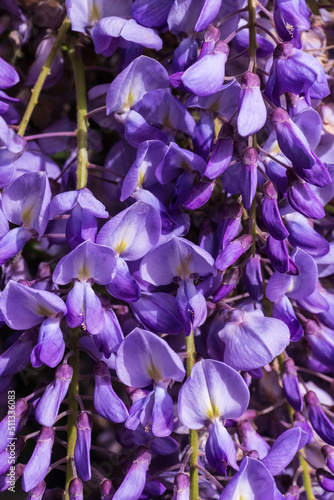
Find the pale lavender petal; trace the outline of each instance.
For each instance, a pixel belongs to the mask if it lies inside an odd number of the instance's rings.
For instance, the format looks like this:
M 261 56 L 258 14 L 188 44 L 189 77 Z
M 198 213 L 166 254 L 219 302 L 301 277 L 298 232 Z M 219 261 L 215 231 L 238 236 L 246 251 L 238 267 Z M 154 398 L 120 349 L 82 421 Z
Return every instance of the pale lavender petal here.
M 247 386 L 240 375 L 234 369 L 222 362 L 211 360 L 202 360 L 194 365 L 190 376 L 180 390 L 178 406 L 179 410 L 179 417 L 183 424 L 192 429 L 199 429 L 205 425 L 208 420 L 213 421 L 221 417 L 226 418 L 237 418 L 242 415 L 247 408 L 249 400 L 249 392 Z
M 135 328 L 130 334 L 126 336 L 119 348 L 116 359 L 116 369 L 118 376 L 123 383 L 130 386 L 139 388 L 149 386 L 153 380 L 158 383 L 165 378 L 168 378 L 182 382 L 185 372 L 182 362 L 179 357 L 169 346 L 166 341 L 151 332 L 143 330 L 139 328 Z M 136 363 L 133 363 L 133 359 L 136 359 Z

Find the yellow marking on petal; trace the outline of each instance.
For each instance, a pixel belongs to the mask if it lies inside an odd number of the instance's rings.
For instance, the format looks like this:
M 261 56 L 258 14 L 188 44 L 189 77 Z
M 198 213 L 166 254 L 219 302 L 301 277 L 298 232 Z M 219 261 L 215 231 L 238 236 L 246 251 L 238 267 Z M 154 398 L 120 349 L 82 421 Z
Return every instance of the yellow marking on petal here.
M 279 146 L 277 141 L 275 141 L 272 145 L 269 151 L 269 155 L 270 154 L 274 156 L 275 156 L 281 153 L 281 150 Z
M 210 421 L 214 420 L 220 417 L 220 413 L 218 408 L 215 404 L 210 401 L 211 404 L 207 411 L 207 414 Z
M 130 109 L 134 103 L 135 97 L 135 95 L 131 92 L 129 92 L 128 96 L 127 101 L 124 107 L 125 108 L 127 109 L 128 108 Z
M 164 117 L 162 121 L 163 126 L 168 129 L 173 129 L 173 128 L 170 118 L 169 113 L 167 113 Z
M 32 216 L 33 205 L 25 209 L 22 215 L 22 221 L 24 226 L 29 227 L 31 222 Z
M 39 304 L 38 304 L 36 312 L 41 316 L 44 316 L 49 317 L 53 315 L 54 313 L 54 312 L 50 310 L 46 307 Z
M 156 367 L 151 358 L 150 363 L 150 364 L 147 369 L 148 376 L 157 383 L 163 378 L 158 368 Z
M 191 273 L 191 272 L 189 268 L 189 264 L 190 264 L 192 260 L 192 256 L 190 252 L 183 260 L 182 258 L 180 265 L 177 267 L 176 272 L 177 273 L 176 275 L 184 279 L 188 279 Z
M 86 264 L 84 261 L 84 264 L 79 268 L 78 277 L 80 280 L 81 281 L 87 281 L 90 277 L 90 272 L 88 268 L 87 269 Z
M 100 11 L 98 6 L 94 0 L 90 10 L 90 23 L 92 23 L 92 24 L 100 20 Z
M 145 172 L 139 170 L 139 175 L 138 182 L 136 187 L 138 188 L 139 187 L 141 188 L 143 183 L 145 180 Z
M 116 253 L 119 255 L 124 252 L 127 246 L 127 243 L 123 236 L 121 240 L 119 243 L 118 243 L 115 249 Z

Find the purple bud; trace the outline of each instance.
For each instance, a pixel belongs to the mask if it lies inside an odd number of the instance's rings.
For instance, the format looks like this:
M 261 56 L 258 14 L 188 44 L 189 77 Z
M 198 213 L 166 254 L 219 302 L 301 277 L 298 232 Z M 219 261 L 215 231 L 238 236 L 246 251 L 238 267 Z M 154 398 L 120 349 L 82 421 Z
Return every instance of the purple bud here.
M 253 300 L 260 301 L 263 297 L 263 285 L 261 269 L 261 262 L 259 256 L 254 256 L 256 257 L 251 256 L 247 262 L 245 267 L 244 274 L 244 281 L 246 289 L 250 295 Z
M 224 123 L 219 133 L 217 141 L 214 147 L 205 172 L 205 176 L 212 180 L 216 178 L 224 172 L 228 167 L 231 161 L 233 153 L 233 140 L 234 130 L 233 126 L 228 123 Z
M 277 136 L 278 145 L 283 153 L 297 168 L 308 169 L 312 168 L 316 160 L 305 136 L 298 126 L 291 120 L 287 111 L 282 108 L 277 108 L 271 113 L 270 118 Z
M 94 398 L 94 406 L 98 414 L 110 421 L 117 423 L 124 422 L 128 417 L 128 412 L 126 407 L 121 399 L 117 395 L 112 388 L 110 371 L 107 365 L 102 361 L 101 361 L 95 365 L 94 370 L 95 383 Z
M 286 273 L 289 269 L 289 255 L 287 249 L 286 244 L 284 240 L 278 240 L 273 237 L 269 235 L 266 241 L 266 251 L 271 263 L 276 270 L 281 273 Z
M 77 477 L 73 479 L 72 479 L 69 485 L 69 491 L 68 489 L 69 496 L 69 500 L 83 500 L 83 485 L 82 481 L 78 478 Z
M 222 220 L 219 220 L 218 229 L 218 234 L 221 232 L 219 247 L 223 250 L 237 235 L 240 229 L 240 224 L 242 213 L 242 206 L 237 203 L 234 203 L 230 205 L 223 205 L 220 216 Z
M 320 468 L 321 469 L 317 469 L 316 474 L 319 485 L 326 491 L 330 492 L 334 492 L 334 476 L 329 472 L 324 469 Z
M 22 437 L 20 437 L 8 444 L 5 450 L 0 453 L 0 476 L 9 470 L 10 466 L 14 464 L 13 459 L 16 461 L 21 452 L 25 446 L 25 439 Z
M 310 421 L 313 427 L 319 436 L 327 443 L 334 446 L 334 428 L 332 424 L 327 417 L 322 409 L 318 398 L 313 391 L 308 391 L 304 397 L 305 402 L 308 409 L 308 413 Z
M 61 404 L 67 393 L 73 374 L 73 368 L 65 362 L 57 367 L 54 381 L 47 387 L 39 401 L 36 408 L 35 414 L 37 422 L 46 427 L 50 427 L 55 423 L 59 410 Z
M 301 411 L 303 407 L 303 402 L 300 390 L 298 381 L 297 372 L 293 359 L 290 358 L 283 362 L 283 391 L 286 398 L 288 402 L 292 407 L 296 411 Z
M 325 212 L 323 207 L 319 200 L 310 187 L 306 182 L 297 178 L 292 172 L 288 172 L 288 179 L 290 180 L 290 184 L 287 191 L 287 196 L 289 202 L 293 208 L 304 216 L 316 219 L 320 219 L 325 216 Z
M 8 414 L 0 423 L 0 452 L 4 450 L 8 444 L 13 438 L 23 427 L 29 415 L 30 410 L 27 403 L 22 399 L 18 399 L 15 404 L 15 408 L 11 409 L 10 407 Z
M 217 269 L 224 270 L 235 262 L 243 253 L 249 249 L 253 242 L 252 236 L 248 235 L 244 235 L 239 238 L 233 241 L 227 245 L 225 249 L 220 252 L 216 260 L 216 265 Z
M 190 490 L 190 479 L 188 475 L 182 472 L 179 472 L 175 477 L 174 481 L 173 490 L 173 500 L 189 500 Z
M 295 427 L 300 427 L 303 431 L 307 433 L 308 437 L 308 440 L 306 444 L 310 444 L 310 443 L 314 442 L 314 437 L 312 429 L 309 424 L 305 417 L 299 412 L 295 412 L 293 416 L 294 424 Z
M 26 499 L 27 500 L 42 500 L 46 487 L 46 483 L 43 481 L 30 491 Z
M 193 140 L 194 152 L 199 155 L 205 160 L 207 160 L 211 149 L 212 142 L 215 136 L 215 124 L 212 115 L 209 113 L 202 112 L 200 120 L 197 122 L 192 140 Z M 205 175 L 211 179 L 216 177 L 209 177 L 205 170 Z
M 43 427 L 37 439 L 37 442 L 33 453 L 25 468 L 22 479 L 22 489 L 27 492 L 30 491 L 40 483 L 46 477 L 50 464 L 52 447 L 54 440 L 55 432 L 53 428 Z
M 122 483 L 114 495 L 113 500 L 137 500 L 140 496 L 145 487 L 146 479 L 146 473 L 150 463 L 152 455 L 151 451 L 144 447 L 140 447 L 138 451 L 137 456 L 125 477 Z
M 204 35 L 204 41 L 201 50 L 199 58 L 201 58 L 205 55 L 211 52 L 214 48 L 216 43 L 220 38 L 220 33 L 219 29 L 212 25 L 209 25 Z
M 262 459 L 269 453 L 270 447 L 263 437 L 258 434 L 251 423 L 247 420 L 242 420 L 238 422 L 237 429 L 238 434 L 241 444 L 249 450 L 253 450 L 257 452 L 260 459 Z
M 300 495 L 299 487 L 296 485 L 292 485 L 289 489 L 285 497 L 286 500 L 298 500 Z
M 328 445 L 326 445 L 322 447 L 321 450 L 326 460 L 326 465 L 330 470 L 333 474 L 334 472 L 334 450 Z
M 83 481 L 87 481 L 91 479 L 90 453 L 91 439 L 92 423 L 90 415 L 86 412 L 83 412 L 78 415 L 77 422 L 77 436 L 74 453 L 74 457 L 76 469 L 78 474 Z
M 263 186 L 264 197 L 262 203 L 262 214 L 263 222 L 266 228 L 271 235 L 277 240 L 283 240 L 289 236 L 289 232 L 285 227 L 282 221 L 279 211 L 277 201 L 277 191 L 273 182 L 267 181 Z
M 322 364 L 326 365 L 328 368 L 333 369 L 334 367 L 334 345 L 333 330 L 328 328 L 323 325 L 318 325 L 314 320 L 310 320 L 306 322 L 305 328 L 305 332 L 306 338 L 308 342 L 312 349 L 312 351 Z
M 241 76 L 241 88 L 239 96 L 238 114 L 237 125 L 239 134 L 243 137 L 251 135 L 259 131 L 264 125 L 266 121 L 267 115 L 266 107 L 260 89 L 260 79 L 257 74 L 247 71 Z
M 14 477 L 12 478 L 11 474 L 6 473 L 0 476 L 0 492 L 6 491 L 9 487 L 13 487 L 18 479 L 23 473 L 25 466 L 26 465 L 20 464 L 16 464 L 15 466 Z
M 283 297 L 275 301 L 273 305 L 273 317 L 282 321 L 287 325 L 290 331 L 290 340 L 293 342 L 297 342 L 303 335 L 303 329 L 300 324 L 297 318 L 292 305 L 289 299 L 284 295 Z
M 221 285 L 219 289 L 214 296 L 212 300 L 213 304 L 214 303 L 218 302 L 228 295 L 232 291 L 239 281 L 240 275 L 240 270 L 236 267 L 229 271 L 225 273 L 224 272 L 224 277 Z
M 105 479 L 101 482 L 100 486 L 101 496 L 101 500 L 110 500 L 112 499 L 115 492 L 115 488 L 114 488 L 112 483 L 111 480 L 107 479 Z
M 251 207 L 252 203 L 256 193 L 257 183 L 257 169 L 258 153 L 255 148 L 249 147 L 243 153 L 241 164 L 242 169 L 242 173 L 241 192 L 244 206 L 248 211 Z

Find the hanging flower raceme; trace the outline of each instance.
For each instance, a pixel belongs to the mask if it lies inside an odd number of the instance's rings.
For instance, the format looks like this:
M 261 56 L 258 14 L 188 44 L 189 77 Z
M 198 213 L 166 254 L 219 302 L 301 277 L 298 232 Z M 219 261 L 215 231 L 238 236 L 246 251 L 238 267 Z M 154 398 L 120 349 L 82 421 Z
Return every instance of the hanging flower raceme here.
M 229 464 L 237 470 L 235 446 L 231 437 L 220 419 L 238 418 L 246 411 L 249 401 L 249 392 L 247 386 L 240 375 L 232 368 L 222 362 L 210 360 L 202 360 L 194 365 L 190 376 L 180 390 L 178 403 L 179 417 L 182 423 L 191 429 L 200 429 L 204 426 L 208 426 L 209 434 L 205 450 L 208 463 L 221 474 L 226 476 L 226 469 Z
M 101 285 L 105 285 L 111 282 L 115 272 L 116 260 L 115 252 L 111 248 L 93 243 L 89 239 L 79 245 L 67 255 L 60 260 L 55 269 L 53 275 L 53 281 L 60 285 L 64 285 L 74 281 L 74 286 L 67 296 L 66 302 L 67 306 L 67 313 L 66 318 L 69 326 L 72 328 L 82 325 L 90 334 L 97 334 L 101 332 L 105 324 L 104 312 L 99 298 L 92 289 L 93 282 Z
M 153 434 L 159 437 L 168 436 L 172 431 L 174 422 L 173 401 L 166 389 L 175 381 L 182 382 L 185 372 L 182 362 L 178 356 L 163 339 L 152 333 L 136 327 L 124 340 L 118 350 L 116 360 L 116 369 L 119 379 L 128 386 L 136 388 L 145 388 L 153 385 L 153 389 L 143 398 L 138 399 L 129 410 L 129 417 L 126 422 L 126 427 L 135 430 L 140 424 L 148 429 L 152 429 Z M 132 363 L 135 358 L 137 363 Z
M 62 332 L 60 328 L 60 322 L 62 318 L 67 312 L 66 306 L 62 299 L 53 293 L 47 291 L 35 289 L 10 280 L 0 297 L 0 308 L 7 324 L 12 328 L 16 330 L 22 330 L 40 325 L 37 343 L 31 354 L 31 362 L 34 367 L 40 367 L 44 363 L 50 367 L 54 367 L 58 365 L 64 355 L 65 345 Z M 16 314 L 19 307 L 20 315 Z

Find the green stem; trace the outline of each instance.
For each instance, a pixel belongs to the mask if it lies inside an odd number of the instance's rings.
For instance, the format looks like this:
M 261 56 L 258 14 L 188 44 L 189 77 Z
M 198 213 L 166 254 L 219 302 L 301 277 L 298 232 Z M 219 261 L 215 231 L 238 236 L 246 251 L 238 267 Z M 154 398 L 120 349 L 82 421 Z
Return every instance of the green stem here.
M 22 136 L 24 135 L 28 124 L 35 107 L 37 105 L 39 96 L 45 81 L 48 75 L 50 74 L 53 61 L 57 53 L 60 48 L 66 34 L 70 27 L 70 22 L 67 16 L 63 22 L 58 31 L 56 39 L 46 60 L 43 66 L 40 74 L 32 90 L 31 97 L 28 105 L 26 109 L 18 130 L 18 134 Z
M 312 490 L 312 487 L 310 475 L 310 470 L 308 464 L 305 459 L 303 454 L 303 450 L 300 450 L 298 456 L 299 454 L 299 461 L 302 469 L 303 481 L 304 486 L 307 499 L 308 500 L 315 500 L 315 497 Z
M 192 451 L 189 458 L 190 472 L 190 500 L 198 500 L 199 496 L 198 481 L 198 470 L 197 468 L 199 452 L 198 441 L 198 434 L 196 430 L 190 430 L 190 447 Z M 193 330 L 191 330 L 190 336 L 186 337 L 187 363 L 186 372 L 187 370 L 187 377 L 190 377 L 192 369 L 195 363 L 196 359 L 196 355 L 194 337 Z
M 253 61 L 253 66 L 252 70 L 254 74 L 256 71 L 256 51 L 257 47 L 256 34 L 256 25 L 255 27 L 256 19 L 256 12 L 257 0 L 248 0 L 249 28 L 249 52 L 250 60 Z
M 69 414 L 67 424 L 67 459 L 66 472 L 65 495 L 65 499 L 69 500 L 69 496 L 68 491 L 70 482 L 74 477 L 72 464 L 74 457 L 74 451 L 77 435 L 77 429 L 76 425 L 77 423 L 78 405 L 76 397 L 79 392 L 79 345 L 80 329 L 73 329 L 71 332 L 71 336 L 69 346 L 70 351 L 76 353 L 69 358 L 69 363 L 73 370 L 73 374 L 68 393 L 68 407 L 71 413 Z
M 256 12 L 257 0 L 248 0 L 249 31 L 249 54 L 250 62 L 252 62 L 252 72 L 256 74 L 256 52 L 257 48 L 256 33 L 256 29 L 255 25 L 256 21 Z M 256 243 L 256 237 L 257 233 L 256 228 L 256 197 L 255 195 L 252 205 L 251 209 L 252 231 L 253 240 L 252 247 L 252 256 L 255 257 Z M 256 134 L 253 134 L 252 139 L 252 147 L 257 149 L 257 138 Z
M 87 183 L 88 159 L 88 122 L 86 117 L 87 113 L 87 105 L 86 88 L 84 66 L 80 53 L 79 55 L 73 47 L 69 52 L 69 54 L 72 64 L 75 80 L 77 103 L 77 136 L 78 152 L 77 175 L 77 190 L 86 187 Z

